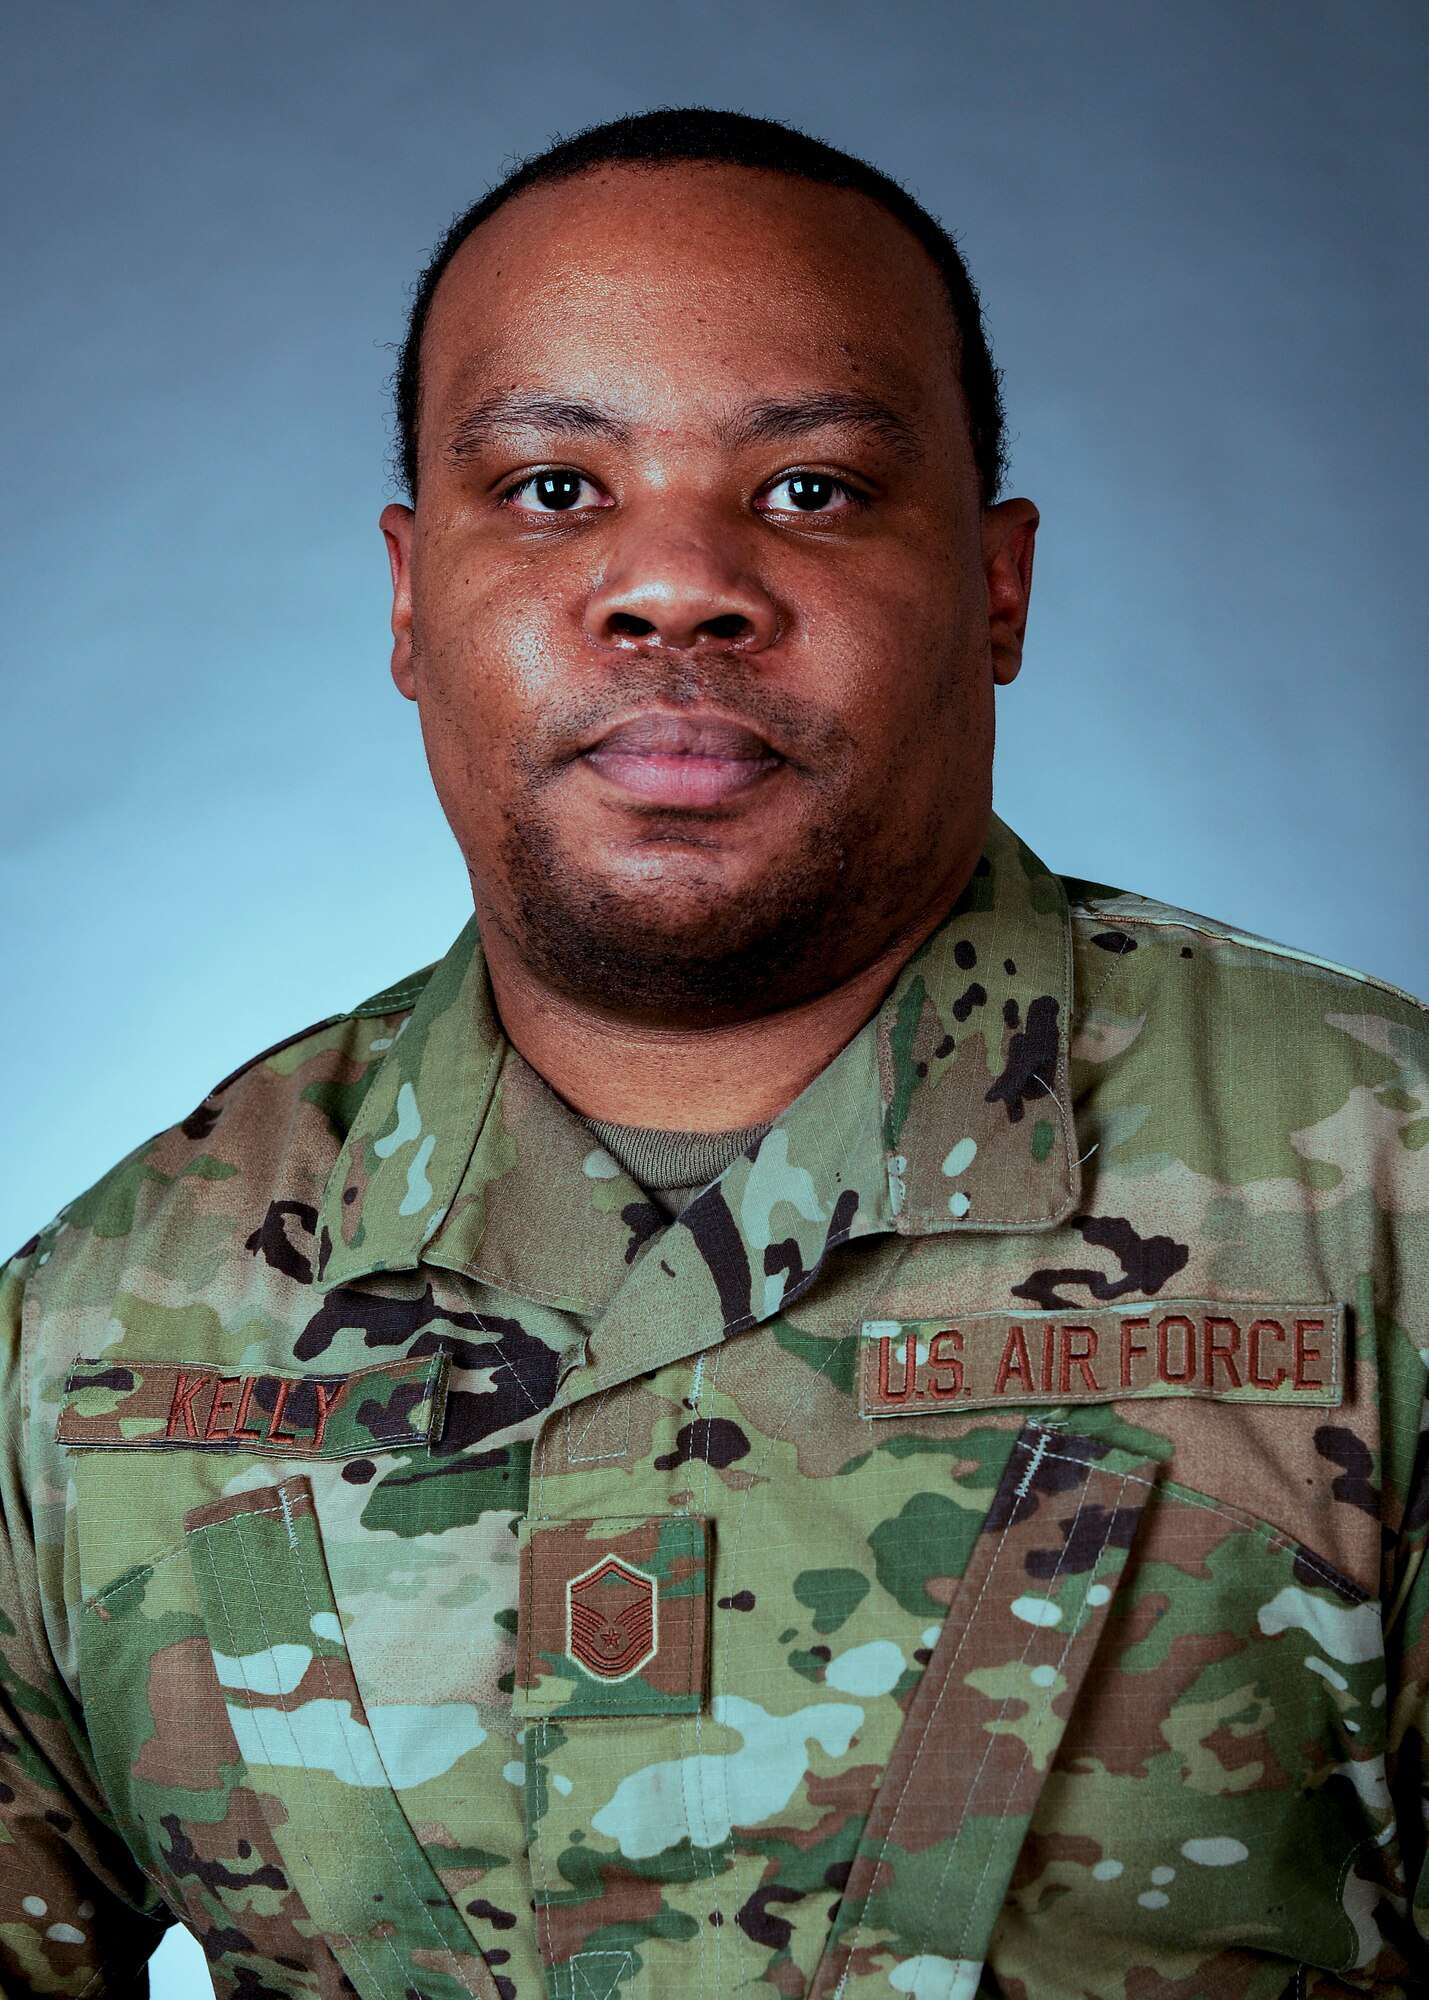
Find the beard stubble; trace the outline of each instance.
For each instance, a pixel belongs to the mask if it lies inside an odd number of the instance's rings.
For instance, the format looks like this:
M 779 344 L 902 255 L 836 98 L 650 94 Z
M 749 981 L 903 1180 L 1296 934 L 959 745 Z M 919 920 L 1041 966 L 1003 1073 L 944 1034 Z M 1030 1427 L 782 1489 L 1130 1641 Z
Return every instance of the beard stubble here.
M 662 906 L 658 889 L 621 887 L 574 857 L 547 802 L 549 769 L 528 751 L 519 759 L 529 773 L 506 817 L 501 860 L 518 923 L 514 944 L 540 981 L 572 998 L 634 1019 L 713 1026 L 779 1010 L 828 990 L 879 955 L 928 884 L 928 865 L 937 843 L 936 824 L 902 831 L 901 841 L 890 841 L 890 818 L 855 802 L 857 745 L 837 719 L 783 710 L 775 718 L 769 690 L 751 690 L 734 702 L 726 679 L 719 705 L 756 729 L 777 721 L 783 740 L 798 739 L 801 769 L 820 807 L 796 844 L 772 855 L 759 879 L 739 893 L 683 881 Z

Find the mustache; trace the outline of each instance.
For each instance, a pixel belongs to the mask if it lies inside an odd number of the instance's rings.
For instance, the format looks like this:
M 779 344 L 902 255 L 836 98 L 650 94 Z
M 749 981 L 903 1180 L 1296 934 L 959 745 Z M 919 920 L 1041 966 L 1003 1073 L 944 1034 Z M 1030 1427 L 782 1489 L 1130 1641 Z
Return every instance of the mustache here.
M 599 688 L 550 701 L 528 722 L 515 754 L 521 770 L 534 781 L 552 778 L 602 736 L 637 711 L 663 710 L 677 716 L 684 711 L 711 711 L 766 742 L 786 762 L 816 771 L 836 763 L 854 748 L 854 739 L 834 710 L 791 697 L 786 691 L 773 687 L 743 660 L 730 657 L 672 664 L 637 660 Z

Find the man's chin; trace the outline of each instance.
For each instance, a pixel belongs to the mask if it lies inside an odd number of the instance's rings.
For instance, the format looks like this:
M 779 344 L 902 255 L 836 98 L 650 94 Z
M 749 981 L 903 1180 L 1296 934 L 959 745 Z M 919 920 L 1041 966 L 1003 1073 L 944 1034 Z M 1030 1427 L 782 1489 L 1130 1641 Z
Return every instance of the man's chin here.
M 583 1005 L 649 1023 L 713 1025 L 754 1016 L 787 1005 L 830 983 L 829 946 L 838 929 L 825 906 L 785 895 L 771 900 L 753 896 L 696 899 L 601 890 L 550 877 L 517 881 L 518 911 L 513 942 L 537 980 Z
M 850 880 L 849 856 L 870 857 L 875 847 L 863 827 L 819 827 L 791 852 L 761 857 L 673 846 L 664 858 L 606 854 L 598 867 L 589 852 L 572 857 L 549 823 L 536 820 L 511 831 L 502 851 L 511 942 L 538 981 L 580 1003 L 648 1023 L 716 1025 L 781 1009 L 826 990 L 848 974 L 850 946 L 866 927 L 869 879 Z
M 783 1004 L 808 982 L 810 954 L 789 930 L 775 937 L 749 931 L 747 924 L 725 928 L 713 923 L 694 931 L 682 926 L 592 921 L 589 911 L 549 911 L 538 914 L 527 903 L 523 908 L 522 956 L 543 983 L 588 1006 L 650 1022 L 698 1021 L 708 1024 L 753 1016 Z

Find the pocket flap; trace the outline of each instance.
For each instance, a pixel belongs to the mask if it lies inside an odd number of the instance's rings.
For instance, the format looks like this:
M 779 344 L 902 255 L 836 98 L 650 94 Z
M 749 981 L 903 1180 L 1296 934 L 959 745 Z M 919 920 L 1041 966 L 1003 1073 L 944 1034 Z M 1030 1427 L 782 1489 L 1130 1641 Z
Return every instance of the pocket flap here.
M 355 1678 L 330 1584 L 310 1485 L 300 1477 L 195 1508 L 184 1519 L 194 1578 L 234 1738 L 290 1878 L 362 2000 L 404 2000 L 414 1992 L 429 2000 L 501 2000 L 495 1980 L 425 1854 L 392 1789 Z
M 863 2000 L 897 1991 L 934 1991 L 933 1978 L 958 1976 L 949 1990 L 971 1995 L 1030 1820 L 1085 1677 L 1157 1474 L 1157 1463 L 1094 1440 L 1028 1423 L 1018 1438 L 945 1623 L 910 1704 L 853 1862 L 835 1930 L 810 1989 L 812 2000 Z

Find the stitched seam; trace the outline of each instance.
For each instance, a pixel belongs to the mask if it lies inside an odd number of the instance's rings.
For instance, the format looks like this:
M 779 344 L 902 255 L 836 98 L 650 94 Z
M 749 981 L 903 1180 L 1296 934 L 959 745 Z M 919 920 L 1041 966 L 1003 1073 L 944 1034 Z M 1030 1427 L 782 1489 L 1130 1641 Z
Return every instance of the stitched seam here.
M 1070 1203 L 1080 1191 L 1078 1143 L 1071 1100 L 1070 1066 L 1072 1023 L 1070 1017 L 1065 1031 L 1057 1035 L 1057 1058 L 1054 1074 L 1065 1095 L 1054 1088 L 1048 1092 L 1057 1106 L 1065 1149 L 1066 1169 L 1064 1180 L 1064 1199 Z M 1064 900 L 1064 918 L 1062 940 L 1063 991 L 1067 995 L 1069 1018 L 1075 1001 L 1075 956 L 1069 910 Z
M 567 1465 L 586 1464 L 615 1460 L 625 1456 L 629 1450 L 632 1416 L 629 1398 L 623 1398 L 625 1421 L 623 1438 L 619 1445 L 607 1450 L 598 1450 L 588 1453 L 575 1451 L 575 1418 L 577 1404 L 570 1405 L 565 1412 L 567 1457 Z M 612 1390 L 605 1390 L 593 1398 L 578 1440 L 584 1446 L 603 1417 L 608 1419 Z
M 367 1818 L 374 1827 L 396 1870 L 411 1892 L 442 1955 L 462 1986 L 475 1997 L 475 1990 L 471 1985 L 457 1956 L 445 1939 L 428 1908 L 426 1900 L 417 1884 L 412 1878 L 388 1836 L 379 1813 L 368 1806 Z M 303 1595 L 304 1607 L 311 1621 L 314 1611 L 312 1595 L 309 1588 L 307 1571 L 295 1536 L 290 1536 L 299 1584 Z M 388 1780 L 389 1796 L 400 1813 L 402 1808 L 379 1748 L 375 1734 L 367 1722 L 366 1727 L 376 1755 Z M 331 1688 L 331 1668 L 326 1655 L 320 1657 L 323 1668 L 325 1683 Z M 315 1533 L 317 1529 L 315 1505 L 309 1497 L 308 1511 L 312 1518 Z M 288 1505 L 286 1488 L 279 1489 L 285 1512 Z M 394 1942 L 391 1947 L 393 1957 L 401 1964 Z M 356 1687 L 356 1674 L 349 1655 L 349 1665 L 353 1672 L 354 1687 Z M 362 1691 L 357 1689 L 360 1700 Z M 263 1626 L 266 1634 L 266 1620 Z M 245 1550 L 245 1568 L 247 1563 Z M 241 1534 L 239 1540 L 242 1547 Z
M 937 1697 L 914 1743 L 910 1745 L 910 1762 L 916 1760 L 940 1707 L 955 1667 L 976 1620 L 977 1613 L 1007 1549 L 1007 1530 L 1003 1529 L 986 1575 L 956 1641 Z M 901 1800 L 895 1807 L 870 1874 L 870 1880 L 874 1880 L 887 1859 L 888 1851 L 902 1808 Z M 865 1895 L 857 1922 L 842 1948 L 846 1953 L 849 1966 L 863 1931 L 869 1897 Z M 1029 1447 L 1019 1435 L 1008 1461 L 1020 1451 L 1025 1453 Z M 841 1993 L 848 1977 L 847 1969 L 837 1991 Z
M 81 1610 L 89 1613 L 111 1596 L 147 1578 L 155 1570 L 184 1552 L 185 1544 L 181 1542 L 143 1565 L 136 1571 L 131 1571 L 107 1585 L 92 1597 L 82 1600 Z
M 850 1333 L 828 1343 L 828 1353 L 818 1368 L 811 1371 L 809 1381 L 801 1395 L 793 1402 L 777 1432 L 770 1437 L 764 1462 L 782 1440 L 812 1393 L 815 1382 L 822 1378 L 848 1342 L 859 1337 Z M 730 1570 L 736 1572 L 746 1524 L 750 1486 L 740 1497 L 738 1520 L 730 1546 Z M 733 1841 L 733 1818 L 729 1788 L 728 1759 L 722 1761 L 718 1782 L 723 1788 L 724 1818 L 730 1821 L 731 1831 L 727 1837 L 732 1868 L 738 1864 Z M 722 1937 L 716 1931 L 716 1953 L 722 1953 Z M 713 1861 L 710 1875 L 713 1882 Z M 716 1353 L 723 1355 L 722 1347 Z M 867 1297 L 872 1297 L 872 1287 Z
M 539 1403 L 528 1384 L 523 1378 L 517 1364 L 504 1354 L 502 1358 L 507 1372 L 526 1399 L 532 1413 L 541 1414 L 550 1407 L 549 1403 Z
M 520 1295 L 533 1301 L 581 1317 L 600 1310 L 600 1303 L 568 1292 L 556 1292 L 530 1284 L 523 1277 Z M 510 1292 L 510 1279 L 479 1264 L 456 1266 L 458 1274 L 487 1285 L 500 1292 Z
M 582 1993 L 576 1986 L 577 1977 L 586 2000 L 607 2000 L 630 1966 L 632 1954 L 628 1951 L 597 1951 L 579 1953 L 569 1961 L 569 1969 L 572 1976 L 571 1988 L 572 2000 L 582 2000 Z M 588 1978 L 584 1968 L 606 1960 L 618 1962 L 618 1967 L 609 1984 L 601 1991 L 597 1991 L 594 1981 Z
M 695 1818 L 693 1811 L 691 1761 L 686 1754 L 691 1733 L 694 1735 L 697 1755 L 700 1741 L 699 1714 L 697 1710 L 693 1720 L 693 1732 L 690 1718 L 685 1718 L 681 1725 L 681 1790 L 684 1803 L 685 1818 L 692 1853 L 696 1851 Z M 700 1925 L 698 1929 L 700 1968 L 698 1990 L 702 1995 L 705 1989 L 705 1937 L 706 1925 Z M 708 1602 L 710 1578 L 707 1569 L 706 1582 L 706 1596 Z
M 1354 1581 L 1350 1579 L 1335 1579 L 1334 1574 L 1312 1552 L 1286 1531 L 1272 1528 L 1173 1481 L 1152 1481 L 1127 1472 L 1122 1477 L 1131 1482 L 1174 1496 L 1182 1502 L 1213 1513 L 1246 1531 L 1255 1533 L 1270 1546 L 1280 1549 L 1294 1548 L 1317 1573 L 1329 1580 Z M 1076 1464 L 1086 1462 L 1063 1454 L 1049 1453 L 1049 1457 Z
M 1287 1531 L 1271 1528 L 1172 1481 L 1152 1481 L 1131 1473 L 1121 1475 L 1130 1482 L 1173 1496 L 1183 1503 L 1211 1512 L 1245 1531 L 1254 1533 L 1271 1547 L 1280 1550 L 1294 1549 L 1299 1558 L 1343 1598 L 1341 1585 L 1347 1582 L 1358 1588 L 1353 1579 L 1340 1576 L 1312 1551 Z M 1066 1463 L 1080 1464 L 1086 1461 L 1049 1451 L 1047 1456 Z M 1371 1601 L 1367 1592 L 1360 1601 Z
M 243 1657 L 239 1637 L 229 1607 L 218 1564 L 209 1556 L 210 1569 L 227 1630 L 229 1643 L 234 1649 L 233 1657 L 241 1663 Z M 339 1938 L 343 1939 L 351 1950 L 355 1959 L 367 1969 L 371 1970 L 364 1952 L 346 1930 L 335 1920 L 336 1914 L 324 1890 L 324 1899 L 327 1903 L 329 1915 L 334 1918 L 333 1928 Z M 283 1713 L 299 1755 L 300 1764 L 306 1778 L 310 1794 L 316 1794 L 312 1773 L 302 1753 L 286 1711 L 276 1711 Z M 235 1525 L 234 1534 L 250 1585 L 256 1593 L 256 1584 L 244 1545 L 240 1525 Z M 314 1879 L 321 1882 L 321 1876 L 301 1843 L 298 1850 Z M 259 1600 L 258 1608 L 260 1624 L 266 1639 L 267 1627 Z M 195 1534 L 207 1534 L 213 1524 L 204 1524 L 195 1530 Z M 250 1695 L 254 1692 L 244 1672 L 244 1690 Z M 269 1508 L 255 1511 L 270 1514 L 281 1512 L 280 1508 Z M 339 1865 L 346 1874 L 345 1865 L 341 1859 L 342 1849 L 338 1846 Z M 233 1517 L 235 1523 L 240 1524 L 244 1516 Z
M 954 1955 L 960 1957 L 990 1869 L 1002 1843 L 995 1834 L 969 1903 Z M 931 1903 L 919 1946 L 919 1954 L 925 1949 L 933 1918 L 940 1903 L 959 1844 L 961 1827 L 950 1843 L 936 1893 Z M 1061 1572 L 1067 1551 L 1072 1545 L 1085 1508 L 1091 1476 L 1083 1481 L 1070 1531 L 1065 1538 L 1049 1582 L 1054 1586 Z M 973 1815 L 980 1786 L 997 1739 L 989 1732 L 986 1746 L 967 1793 L 962 1825 Z M 1030 1756 L 1030 1744 L 1024 1744 L 1023 1753 L 1012 1775 L 1009 1790 L 1019 1783 Z M 1024 1663 L 1037 1642 L 1039 1630 L 1031 1627 L 1020 1656 L 1020 1663 Z M 1051 1704 L 1052 1694 L 1049 1688 L 1036 1715 L 1038 1721 Z M 941 1705 L 950 1682 L 945 1678 L 940 1690 L 934 1713 Z M 1069 1633 L 1059 1658 L 1059 1666 L 1065 1660 L 1072 1641 Z M 1044 1449 L 1036 1455 L 1032 1470 L 1047 1455 Z M 1111 1530 L 1108 1522 L 1107 1534 L 1096 1554 L 1099 1559 Z M 998 1719 L 1005 1719 L 1008 1704 L 1005 1697 Z M 1034 1726 L 1029 1705 L 1029 1735 Z M 1003 1536 L 1012 1532 L 1010 1523 Z M 924 1742 L 931 1731 L 924 1731 Z M 894 1818 L 903 1804 L 901 1799 Z
M 709 1991 L 718 2000 L 721 1992 L 723 1925 L 701 1925 L 701 1992 Z M 714 1643 L 714 1553 L 712 1532 L 707 1538 L 708 1579 L 706 1600 L 709 1629 L 707 1635 L 708 1655 L 712 1664 Z M 722 1884 L 713 1849 L 709 1849 L 705 1877 L 716 1911 L 723 1915 Z M 703 1392 L 705 1355 L 703 1351 L 697 1358 L 691 1393 L 692 1414 L 697 1420 Z M 702 1511 L 707 1521 L 710 1517 L 709 1501 L 710 1483 L 714 1476 L 712 1464 L 707 1458 L 703 1463 L 702 1483 Z M 717 1394 L 725 1347 L 721 1345 L 714 1349 L 709 1371 L 711 1393 Z M 704 1701 L 693 1717 L 696 1756 L 703 1756 Z M 705 1982 L 706 1952 L 713 1951 L 713 1981 L 708 1987 Z M 746 1488 L 740 1499 L 738 1510 L 742 1520 L 750 1489 Z M 698 1788 L 703 1803 L 704 1784 L 702 1774 Z M 731 1841 L 731 1862 L 734 1867 L 733 1845 Z
M 963 1927 L 953 1954 L 961 1957 L 994 1858 L 1002 1842 L 994 1835 L 977 1885 L 967 1907 Z M 1097 1476 L 1097 1468 L 1092 1465 L 1079 1498 L 1071 1529 L 1063 1543 L 1051 1581 L 1054 1585 L 1061 1574 Z M 1088 1581 L 1082 1595 L 1083 1607 L 1092 1580 L 1110 1539 L 1117 1503 L 1124 1494 L 1126 1483 L 1124 1478 L 1117 1484 L 1116 1497 L 1107 1515 L 1105 1530 L 1088 1573 Z M 924 1948 L 931 1929 L 932 1917 L 941 1898 L 957 1844 L 955 1835 L 940 1879 L 937 1897 L 931 1907 L 920 1950 Z M 968 1818 L 972 1815 L 979 1786 L 996 1739 L 989 1735 L 988 1747 L 968 1795 Z M 1035 1733 L 1036 1725 L 1052 1706 L 1053 1694 L 1049 1686 L 1033 1722 L 1029 1708 L 1029 1737 Z M 1057 1664 L 1058 1672 L 1064 1666 L 1078 1633 L 1072 1628 L 1067 1634 Z M 1012 1781 L 1014 1787 L 1021 1779 L 1031 1755 L 1031 1745 L 1028 1741 Z M 1024 1646 L 1020 1661 L 1024 1663 L 1036 1643 L 1038 1634 L 1035 1627 Z M 1005 1698 L 1002 1706 L 1004 1719 L 1008 1704 Z
M 761 1466 L 783 1438 L 812 1395 L 815 1383 L 823 1377 L 851 1340 L 858 1341 L 860 1337 L 856 1332 L 830 1340 L 825 1357 L 818 1367 L 811 1370 L 808 1382 L 787 1411 L 778 1431 L 771 1436 Z M 880 1285 L 889 1284 L 911 1255 L 911 1243 L 905 1243 L 899 1249 L 890 1269 L 870 1284 L 861 1301 L 856 1318 L 861 1320 Z M 732 1573 L 737 1570 L 745 1529 L 750 1488 L 746 1488 L 740 1499 L 737 1520 L 730 1543 L 729 1567 Z M 722 1960 L 723 1925 L 715 1929 L 716 1977 Z M 729 1783 L 727 1769 L 723 1773 L 726 1816 L 732 1818 L 729 1812 Z M 716 1376 L 725 1350 L 722 1345 L 714 1348 Z M 697 1745 L 702 1739 L 703 1714 L 697 1720 Z M 712 1858 L 709 1880 L 713 1887 L 716 1881 L 714 1863 Z M 712 1588 L 709 1594 L 711 1625 L 714 1607 Z M 732 1865 L 735 1861 L 731 1826 L 730 1848 Z M 716 1907 L 723 1912 L 723 1904 L 717 1894 Z M 712 1476 L 707 1462 L 705 1478 Z
M 333 1019 L 379 1020 L 389 1015 L 406 1011 L 420 996 L 428 981 L 426 976 L 415 975 L 410 979 L 384 991 Z
M 699 1689 L 699 1700 L 692 1716 L 681 1724 L 681 1786 L 692 1855 L 697 1851 L 695 1837 L 694 1792 L 702 1789 L 697 1774 L 702 1767 L 684 1754 L 693 1736 L 695 1761 L 702 1755 L 704 1691 L 703 1681 Z M 705 1601 L 707 1622 L 712 1624 L 713 1588 L 712 1538 L 705 1527 Z M 699 1945 L 698 1995 L 703 1996 L 707 1990 L 707 1939 L 711 1926 L 700 1923 L 696 1933 Z M 699 1422 L 699 1405 L 705 1358 L 702 1352 L 696 1360 L 691 1383 L 690 1408 L 692 1422 Z M 701 1512 L 708 1523 L 708 1477 L 710 1469 L 707 1459 L 704 1463 L 705 1478 L 701 1481 Z M 706 1632 L 707 1656 L 713 1636 Z
M 1332 977 L 1408 1002 L 1418 1011 L 1425 1012 L 1427 1003 L 1415 995 L 1373 975 L 1329 961 L 1316 960 L 1274 940 L 1253 936 L 1247 933 L 1232 934 L 1197 919 L 1194 913 L 1184 912 L 1172 917 L 1149 912 L 1111 914 L 1102 910 L 1093 910 L 1090 903 L 1080 906 L 1077 914 L 1080 922 L 1110 925 L 1127 932 L 1140 926 L 1152 930 L 1180 930 L 1208 938 L 1214 942 L 1263 955 L 1290 966 L 1297 979 Z
M 20 1456 L 25 1476 L 28 1480 L 32 1440 L 29 1435 L 38 1418 L 34 1400 L 34 1372 L 40 1335 L 42 1308 L 39 1291 L 41 1273 L 44 1267 L 40 1265 L 31 1270 L 23 1285 L 20 1320 L 20 1399 L 18 1409 L 6 1411 L 6 1430 Z
M 1344 1886 L 1357 1859 L 1366 1848 L 1375 1849 L 1379 1844 L 1374 1835 L 1367 1835 L 1353 1846 L 1346 1858 L 1338 1878 L 1335 1896 L 1335 1906 L 1338 1914 L 1342 1916 L 1350 1932 L 1351 1938 L 1349 1953 L 1336 1970 L 1342 1974 L 1356 1969 L 1356 1955 L 1358 1948 L 1358 1935 L 1352 1922 L 1344 1911 L 1343 1898 Z M 1392 1817 L 1391 1826 L 1395 1824 Z
M 1086 1023 L 1095 1007 L 1102 1002 L 1114 980 L 1128 971 L 1125 962 L 1132 953 L 1117 953 L 1103 978 L 1079 1009 L 1075 1009 L 1068 1024 L 1065 1047 L 1069 1078 L 1070 1072 L 1072 1041 Z M 1075 919 L 1068 906 L 1067 944 L 1073 978 L 1069 988 L 1075 1000 L 1075 950 L 1073 940 Z M 1143 1024 L 1150 1014 L 1149 1005 L 1143 1014 Z
M 439 1948 L 454 1968 L 460 1984 L 475 1997 L 475 1989 L 471 1987 L 459 1962 L 446 1944 L 418 1889 L 395 1851 L 378 1814 L 368 1806 L 366 1814 L 367 1821 L 376 1831 L 396 1871 L 411 1892 L 430 1929 L 437 1939 Z M 323 1809 L 311 1769 L 302 1753 L 301 1743 L 291 1722 L 289 1710 L 275 1711 L 284 1715 L 293 1744 L 308 1780 L 310 1796 L 324 1830 L 331 1836 L 333 1829 Z M 235 1537 L 254 1598 L 265 1640 L 271 1645 L 266 1618 L 263 1614 L 262 1601 L 250 1564 L 241 1525 L 249 1516 L 244 1514 L 235 1517 Z M 297 1577 L 309 1617 L 313 1616 L 313 1601 L 299 1547 L 294 1536 L 292 1540 Z M 333 1841 L 340 1872 L 357 1901 L 357 1884 L 346 1863 L 345 1852 L 341 1841 Z M 286 1487 L 280 1487 L 280 1507 L 251 1511 L 289 1515 L 291 1508 Z M 332 1690 L 331 1665 L 326 1655 L 318 1655 L 329 1699 L 335 1700 Z M 367 1965 L 368 1961 L 354 1938 L 337 1926 L 338 1934 L 344 1938 L 361 1964 Z M 405 1971 L 395 1942 L 388 1941 L 388 1952 L 404 1978 Z M 223 1602 L 223 1590 L 216 1563 L 213 1568 L 216 1587 Z M 375 1754 L 381 1762 L 375 1738 L 367 1725 Z M 232 1621 L 224 1601 L 224 1612 L 232 1634 Z M 401 1809 L 388 1779 L 389 1791 L 394 1803 Z M 315 1519 L 315 1510 L 309 1500 L 308 1513 Z M 305 1852 L 304 1859 L 310 1868 L 314 1868 L 311 1859 Z M 235 1632 L 232 1639 L 237 1643 L 237 1636 Z M 208 1532 L 206 1527 L 197 1532 Z
M 869 1228 L 855 1236 L 849 1229 L 831 1235 L 821 1248 L 816 1262 L 804 1274 L 794 1292 L 787 1291 L 775 1307 L 767 1313 L 746 1312 L 723 1322 L 719 1338 L 723 1340 L 767 1323 L 771 1319 L 784 1316 L 812 1288 L 832 1252 L 877 1233 L 876 1228 Z M 606 1389 L 624 1386 L 627 1377 L 604 1385 Z M 675 1361 L 691 1359 L 689 1352 L 682 1356 L 671 1356 L 671 1366 Z M 1025 1226 L 1020 1220 L 1016 1225 L 997 1225 L 1009 1228 L 1021 1228 Z M 710 1342 L 701 1347 L 700 1352 L 705 1352 L 716 1343 Z M 593 1372 L 599 1373 L 600 1363 L 598 1358 Z
M 541 1833 L 541 1821 L 537 1820 L 532 1834 L 529 1847 L 540 1892 L 540 1902 L 537 1914 L 538 1927 L 542 1935 L 542 1957 L 548 1967 L 556 1963 L 552 1919 L 552 1908 L 549 1877 L 547 1873 Z M 548 1724 L 543 1717 L 535 1722 L 535 1740 L 532 1753 L 534 1760 L 544 1771 L 547 1752 Z M 572 1972 L 568 1983 L 574 1992 L 574 1976 Z
M 1069 1045 L 1073 1036 L 1086 1022 L 1093 1009 L 1102 1001 L 1108 988 L 1119 974 L 1126 970 L 1124 960 L 1130 957 L 1131 953 L 1118 953 L 1113 956 L 1111 965 L 1069 1023 L 1068 1034 Z

